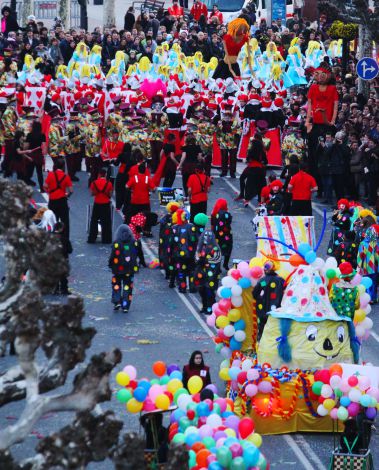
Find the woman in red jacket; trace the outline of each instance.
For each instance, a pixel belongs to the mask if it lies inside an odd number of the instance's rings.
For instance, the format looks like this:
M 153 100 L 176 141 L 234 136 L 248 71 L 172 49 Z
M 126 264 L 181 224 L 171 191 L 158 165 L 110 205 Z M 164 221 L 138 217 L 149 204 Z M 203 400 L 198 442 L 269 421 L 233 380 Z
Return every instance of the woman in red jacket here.
M 209 369 L 209 367 L 204 364 L 204 360 L 201 351 L 194 351 L 191 356 L 189 363 L 183 367 L 183 386 L 187 388 L 188 380 L 194 376 L 198 376 L 202 379 L 203 383 L 203 388 L 204 388 L 211 383 L 211 379 Z

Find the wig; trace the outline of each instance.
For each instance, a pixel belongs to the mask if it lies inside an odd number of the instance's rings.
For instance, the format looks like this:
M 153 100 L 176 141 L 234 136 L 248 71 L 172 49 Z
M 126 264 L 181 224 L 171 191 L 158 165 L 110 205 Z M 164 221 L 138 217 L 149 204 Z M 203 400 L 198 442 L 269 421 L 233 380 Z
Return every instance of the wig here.
M 246 33 L 250 30 L 249 26 L 246 20 L 242 18 L 237 18 L 228 23 L 228 34 L 233 37 L 235 37 L 238 35 L 238 31 L 243 27 L 246 29 Z

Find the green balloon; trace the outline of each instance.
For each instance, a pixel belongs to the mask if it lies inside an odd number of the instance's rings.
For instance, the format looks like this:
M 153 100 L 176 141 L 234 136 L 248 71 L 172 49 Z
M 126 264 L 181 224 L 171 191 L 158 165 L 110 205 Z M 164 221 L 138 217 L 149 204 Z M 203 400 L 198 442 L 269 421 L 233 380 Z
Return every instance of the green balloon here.
M 187 416 L 182 416 L 179 421 L 179 425 L 181 430 L 184 431 L 191 425 L 191 423 Z
M 261 470 L 266 470 L 267 466 L 267 461 L 263 454 L 261 452 L 260 455 L 257 465 L 257 467 Z
M 338 388 L 336 388 L 335 390 L 334 388 L 334 393 L 337 398 L 341 398 L 343 396 L 343 392 Z
M 185 435 L 182 433 L 178 433 L 173 437 L 172 442 L 172 443 L 177 444 L 183 444 L 185 441 Z
M 165 375 L 160 378 L 159 383 L 160 385 L 164 385 L 168 383 L 170 380 L 169 376 L 167 375 Z
M 174 401 L 176 405 L 177 403 L 177 401 L 180 395 L 185 394 L 189 394 L 189 393 L 186 389 L 182 388 L 181 388 L 177 390 L 174 395 Z
M 237 457 L 235 457 L 232 462 L 230 468 L 232 470 L 246 470 L 246 465 L 245 465 L 243 457 L 239 456 Z
M 225 446 L 222 446 L 217 449 L 216 453 L 217 461 L 224 467 L 229 467 L 232 461 L 232 454 L 230 450 Z
M 116 397 L 120 403 L 127 403 L 132 397 L 132 393 L 128 390 L 124 388 L 125 389 L 121 389 L 117 392 Z
M 195 413 L 195 417 L 197 413 L 196 414 L 197 407 L 197 403 L 190 402 L 187 406 L 187 411 L 189 410 L 193 410 Z
M 193 450 L 189 450 L 188 455 L 189 460 L 188 463 L 188 468 L 191 468 L 196 466 L 196 454 Z
M 218 343 L 215 347 L 215 349 L 216 353 L 220 353 L 221 349 L 222 349 L 223 345 L 221 342 L 219 345 Z
M 155 385 L 155 384 L 159 385 L 159 379 L 153 378 L 155 379 L 151 379 L 150 381 L 151 385 Z
M 332 279 L 336 276 L 336 272 L 335 269 L 327 269 L 325 274 L 328 279 Z
M 219 404 L 214 402 L 213 407 L 212 413 L 217 413 L 215 414 L 221 415 L 221 409 Z
M 323 382 L 319 381 L 315 381 L 312 386 L 312 390 L 315 395 L 321 395 L 321 391 L 323 384 L 324 386 Z
M 215 446 L 216 444 L 215 440 L 211 437 L 209 436 L 207 436 L 203 438 L 202 442 L 205 446 L 208 450 L 209 449 Z

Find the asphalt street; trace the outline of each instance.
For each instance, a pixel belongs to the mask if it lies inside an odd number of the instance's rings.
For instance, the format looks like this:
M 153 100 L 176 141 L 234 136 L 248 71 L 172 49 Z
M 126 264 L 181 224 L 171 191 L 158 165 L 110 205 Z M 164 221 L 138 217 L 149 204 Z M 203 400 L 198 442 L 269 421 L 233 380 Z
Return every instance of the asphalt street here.
M 199 314 L 199 296 L 191 294 L 182 295 L 175 290 L 169 289 L 162 273 L 157 269 L 142 268 L 135 279 L 133 302 L 128 314 L 114 313 L 111 301 L 111 274 L 107 266 L 110 246 L 99 243 L 88 246 L 86 230 L 87 206 L 92 202 L 87 186 L 87 174 L 80 172 L 80 182 L 74 184 L 74 193 L 70 200 L 71 240 L 74 251 L 70 258 L 71 270 L 69 281 L 70 289 L 84 298 L 86 307 L 86 323 L 98 330 L 88 355 L 118 347 L 123 353 L 123 365 L 132 364 L 137 368 L 139 377 L 152 377 L 151 365 L 156 359 L 182 366 L 188 362 L 191 352 L 199 348 L 204 354 L 205 360 L 211 369 L 211 376 L 222 394 L 223 385 L 218 378 L 218 367 L 221 359 L 215 352 L 211 337 L 213 333 L 206 324 L 204 315 Z M 332 434 L 297 434 L 278 436 L 264 436 L 262 449 L 274 469 L 327 469 L 333 446 Z M 216 199 L 222 197 L 227 199 L 233 216 L 234 247 L 232 257 L 248 260 L 256 254 L 256 243 L 251 223 L 255 201 L 247 208 L 234 201 L 239 185 L 238 179 L 220 178 L 216 176 L 211 191 L 208 206 L 209 214 Z M 39 422 L 25 443 L 14 448 L 15 455 L 32 455 L 34 447 L 40 438 L 68 423 L 71 418 L 70 414 L 52 414 Z M 362 357 L 365 362 L 377 363 L 379 344 L 379 325 L 374 323 L 379 310 L 376 306 L 371 313 L 374 324 L 373 335 L 363 344 Z M 123 406 L 114 399 L 110 403 L 101 404 L 103 409 L 111 408 L 125 423 L 124 430 L 139 430 L 138 417 L 127 414 Z M 158 241 L 158 227 L 153 228 L 154 238 L 143 240 L 146 263 L 157 257 Z M 17 403 L 0 410 L 0 426 L 8 425 L 20 414 L 21 404 Z M 323 205 L 315 203 L 313 207 L 316 220 L 316 234 L 321 230 Z M 318 254 L 325 258 L 327 245 L 330 235 L 330 223 Z M 374 461 L 379 458 L 378 438 L 374 434 L 371 447 L 374 454 Z M 104 462 L 88 467 L 104 470 L 112 469 L 111 462 Z M 0 360 L 0 371 L 12 363 L 15 359 L 7 357 Z M 157 194 L 152 196 L 152 207 L 154 211 L 164 213 L 158 204 Z M 44 196 L 36 191 L 35 198 L 38 203 L 46 203 Z M 114 229 L 121 223 L 121 217 L 115 212 Z M 181 187 L 181 178 L 177 178 L 176 186 Z M 112 387 L 116 391 L 117 387 L 112 377 Z M 332 208 L 327 207 L 330 216 Z M 69 384 L 63 388 L 69 390 Z

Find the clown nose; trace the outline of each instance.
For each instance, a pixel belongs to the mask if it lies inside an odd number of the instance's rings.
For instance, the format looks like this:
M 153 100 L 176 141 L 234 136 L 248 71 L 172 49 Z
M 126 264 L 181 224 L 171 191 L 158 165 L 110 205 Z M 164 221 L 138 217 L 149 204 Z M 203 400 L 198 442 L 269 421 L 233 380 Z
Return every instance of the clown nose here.
M 326 338 L 323 344 L 323 349 L 326 350 L 333 350 L 333 346 L 330 340 L 328 339 L 330 338 Z

